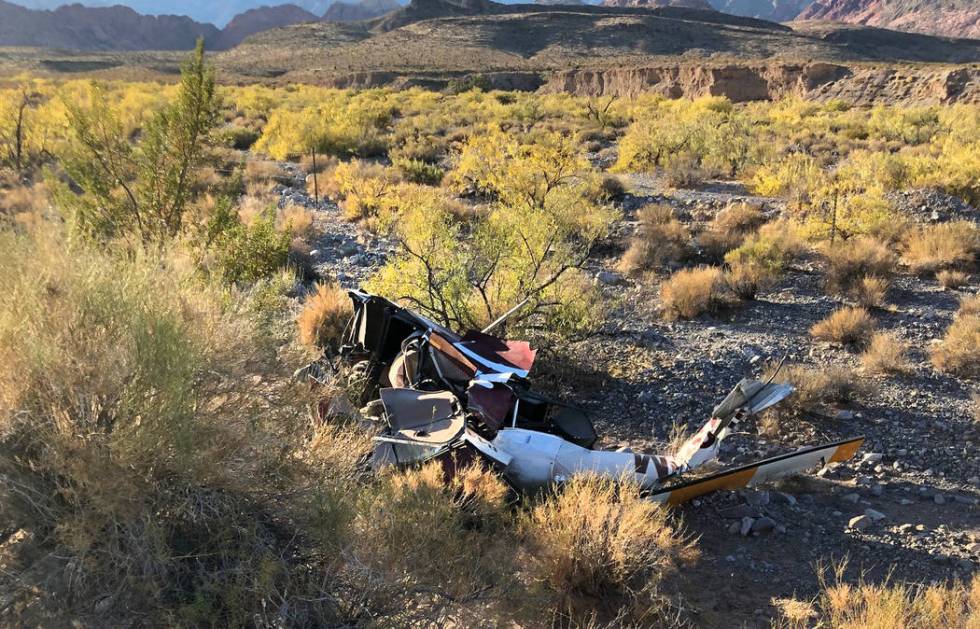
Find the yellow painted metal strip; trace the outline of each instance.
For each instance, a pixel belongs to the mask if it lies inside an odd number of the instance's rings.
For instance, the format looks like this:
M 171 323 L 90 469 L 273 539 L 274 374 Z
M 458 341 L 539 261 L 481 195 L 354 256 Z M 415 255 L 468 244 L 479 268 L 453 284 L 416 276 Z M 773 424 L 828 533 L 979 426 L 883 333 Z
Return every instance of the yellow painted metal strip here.
M 863 443 L 864 439 L 863 438 L 851 442 L 845 443 L 837 447 L 834 453 L 830 458 L 828 462 L 840 462 L 848 460 L 853 457 Z
M 681 488 L 671 491 L 667 503 L 672 506 L 680 504 L 699 496 L 718 490 L 732 490 L 746 487 L 758 469 L 758 466 L 752 468 L 701 483 L 696 483 L 690 486 Z

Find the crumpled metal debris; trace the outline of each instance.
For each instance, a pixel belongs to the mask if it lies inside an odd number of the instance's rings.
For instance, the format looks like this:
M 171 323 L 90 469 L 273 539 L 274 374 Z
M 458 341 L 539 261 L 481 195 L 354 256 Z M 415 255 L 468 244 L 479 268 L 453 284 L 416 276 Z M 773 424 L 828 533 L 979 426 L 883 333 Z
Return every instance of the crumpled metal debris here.
M 527 342 L 503 340 L 477 330 L 461 335 L 385 299 L 356 290 L 350 291 L 354 312 L 336 354 L 304 371 L 310 377 L 322 381 L 335 377 L 343 377 L 357 404 L 380 411 L 381 429 L 371 463 L 375 467 L 411 465 L 434 459 L 455 462 L 479 459 L 496 469 L 516 488 L 529 491 L 562 482 L 579 473 L 589 472 L 616 478 L 631 477 L 650 492 L 653 499 L 676 504 L 717 489 L 735 489 L 853 456 L 864 438 L 859 438 L 799 451 L 691 481 L 672 484 L 679 476 L 715 459 L 731 426 L 780 402 L 794 392 L 791 385 L 743 379 L 714 409 L 711 418 L 673 453 L 656 455 L 592 449 L 598 439 L 594 426 L 585 411 L 533 391 L 527 379 L 537 354 Z

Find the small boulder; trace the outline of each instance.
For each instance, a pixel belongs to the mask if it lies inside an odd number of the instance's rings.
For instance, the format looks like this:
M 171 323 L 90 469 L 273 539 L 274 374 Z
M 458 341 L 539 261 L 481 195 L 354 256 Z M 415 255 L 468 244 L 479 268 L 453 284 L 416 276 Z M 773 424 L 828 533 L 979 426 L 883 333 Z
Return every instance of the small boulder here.
M 860 515 L 850 519 L 848 523 L 848 528 L 850 529 L 859 531 L 864 530 L 873 526 L 874 522 L 868 515 Z

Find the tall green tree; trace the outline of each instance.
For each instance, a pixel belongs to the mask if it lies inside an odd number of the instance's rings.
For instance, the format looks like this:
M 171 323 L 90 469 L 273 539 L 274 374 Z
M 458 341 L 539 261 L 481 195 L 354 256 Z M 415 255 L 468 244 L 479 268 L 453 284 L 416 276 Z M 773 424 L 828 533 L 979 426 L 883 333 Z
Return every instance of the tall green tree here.
M 219 105 L 215 89 L 214 69 L 205 63 L 203 40 L 199 40 L 192 56 L 182 67 L 180 83 L 175 100 L 151 116 L 134 141 L 128 137 L 103 88 L 93 82 L 88 103 L 66 101 L 70 138 L 60 160 L 75 187 L 75 192 L 62 187 L 58 196 L 62 207 L 70 211 L 77 225 L 84 233 L 97 238 L 122 238 L 144 245 L 174 237 L 182 231 L 185 210 L 192 197 L 194 172 L 207 158 L 212 132 L 218 123 Z

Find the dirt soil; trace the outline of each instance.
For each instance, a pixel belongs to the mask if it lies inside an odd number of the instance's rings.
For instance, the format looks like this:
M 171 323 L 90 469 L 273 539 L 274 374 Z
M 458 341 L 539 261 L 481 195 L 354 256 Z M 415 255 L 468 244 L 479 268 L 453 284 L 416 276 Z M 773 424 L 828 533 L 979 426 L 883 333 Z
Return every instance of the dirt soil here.
M 865 577 L 874 581 L 930 582 L 969 578 L 980 569 L 980 423 L 973 416 L 971 397 L 980 393 L 980 383 L 940 375 L 928 364 L 927 349 L 949 326 L 961 296 L 978 290 L 976 283 L 958 292 L 943 291 L 934 280 L 901 275 L 888 295 L 889 308 L 873 313 L 879 328 L 893 331 L 912 346 L 913 372 L 902 376 L 859 376 L 871 385 L 859 404 L 781 423 L 777 437 L 762 438 L 754 425 L 741 426 L 724 444 L 720 459 L 724 466 L 745 463 L 812 445 L 864 434 L 865 444 L 852 461 L 765 487 L 710 495 L 675 510 L 678 521 L 698 542 L 703 558 L 678 581 L 694 625 L 707 627 L 769 627 L 776 614 L 771 599 L 792 596 L 810 598 L 818 594 L 818 568 L 848 559 L 847 578 Z M 737 309 L 691 321 L 665 322 L 658 311 L 658 277 L 628 278 L 612 270 L 635 226 L 635 209 L 651 202 L 670 203 L 680 219 L 693 224 L 707 220 L 734 199 L 760 202 L 772 216 L 781 212 L 778 200 L 749 197 L 736 183 L 716 182 L 696 190 L 670 190 L 653 177 L 627 176 L 629 193 L 622 203 L 623 215 L 605 244 L 588 263 L 588 269 L 614 307 L 596 335 L 541 350 L 532 378 L 541 389 L 583 406 L 593 417 L 605 448 L 628 445 L 636 451 L 664 451 L 675 423 L 699 428 L 716 404 L 742 377 L 758 377 L 765 366 L 787 355 L 789 362 L 814 366 L 857 365 L 857 354 L 811 340 L 807 330 L 841 303 L 824 294 L 818 260 L 806 260 L 794 266 L 779 285 Z M 320 235 L 313 256 L 317 271 L 354 287 L 377 269 L 394 250 L 393 242 L 372 236 L 343 220 L 336 205 L 323 200 L 316 209 Z M 924 221 L 967 217 L 980 221 L 979 212 L 935 193 L 910 195 L 904 209 Z M 304 190 L 300 173 L 294 186 L 280 187 L 283 201 L 315 206 Z M 848 527 L 850 519 L 875 512 L 876 522 L 863 530 Z

